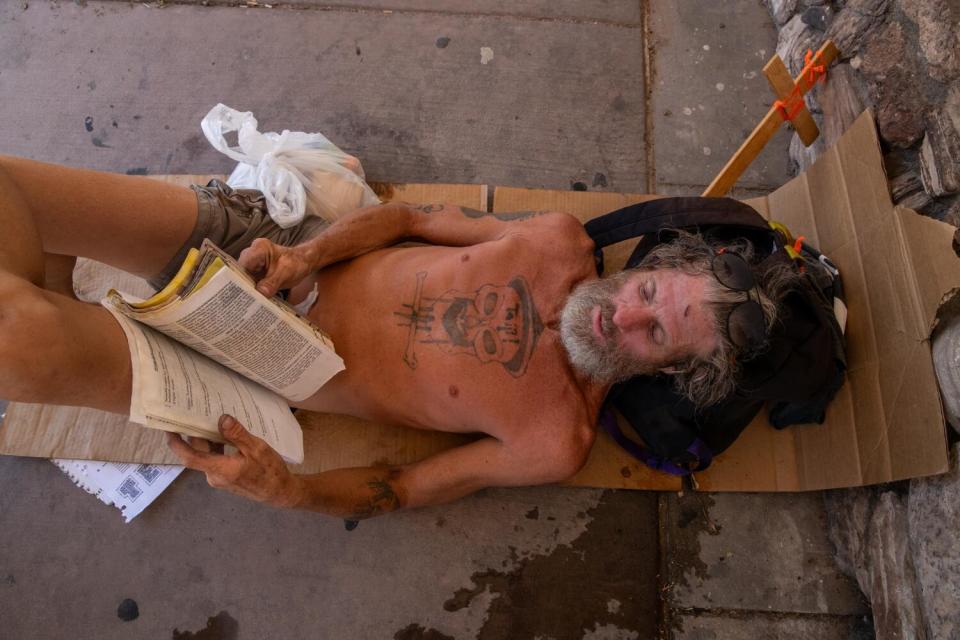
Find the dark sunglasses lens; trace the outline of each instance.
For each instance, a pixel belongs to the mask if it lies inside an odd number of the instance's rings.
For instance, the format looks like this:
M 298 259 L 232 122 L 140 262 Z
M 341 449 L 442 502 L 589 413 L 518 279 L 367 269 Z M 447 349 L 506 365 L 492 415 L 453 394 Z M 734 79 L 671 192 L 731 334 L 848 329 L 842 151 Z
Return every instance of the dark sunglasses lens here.
M 748 349 L 759 347 L 766 341 L 765 321 L 761 306 L 756 302 L 751 300 L 743 303 L 733 309 L 728 318 L 728 334 L 732 342 L 739 348 Z
M 755 284 L 752 272 L 746 261 L 738 255 L 726 253 L 715 256 L 712 264 L 714 272 L 718 280 L 725 286 L 734 290 L 743 291 L 751 289 Z

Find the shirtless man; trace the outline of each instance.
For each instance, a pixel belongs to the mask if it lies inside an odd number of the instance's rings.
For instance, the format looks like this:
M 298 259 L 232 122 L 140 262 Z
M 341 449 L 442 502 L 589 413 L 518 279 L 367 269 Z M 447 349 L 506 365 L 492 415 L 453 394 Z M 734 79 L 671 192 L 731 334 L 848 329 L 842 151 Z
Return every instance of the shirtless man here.
M 308 509 L 355 520 L 400 508 L 445 503 L 484 487 L 539 484 L 566 480 L 581 468 L 593 443 L 599 409 L 612 382 L 631 375 L 665 370 L 686 372 L 694 380 L 713 365 L 715 379 L 726 375 L 721 363 L 730 361 L 730 341 L 721 327 L 732 304 L 740 304 L 746 293 L 726 291 L 707 268 L 687 268 L 681 261 L 601 280 L 595 274 L 592 242 L 577 219 L 563 213 L 487 214 L 454 206 L 390 204 L 358 210 L 323 230 L 316 219 L 301 229 L 281 231 L 271 224 L 256 194 L 221 187 L 188 189 L 143 178 L 93 172 L 0 156 L 0 219 L 8 237 L 0 251 L 0 395 L 9 400 L 87 406 L 120 413 L 129 411 L 132 369 L 124 333 L 106 310 L 55 292 L 58 277 L 52 268 L 66 256 L 86 256 L 145 277 L 171 273 L 189 246 L 206 236 L 240 255 L 240 262 L 259 279 L 258 287 L 268 295 L 292 286 L 291 302 L 299 302 L 316 283 L 321 294 L 308 315 L 332 337 L 347 368 L 299 407 L 420 428 L 486 434 L 474 442 L 406 466 L 339 469 L 313 475 L 292 475 L 277 454 L 228 415 L 220 419 L 221 433 L 239 452 L 227 456 L 206 441 L 169 435 L 169 445 L 188 467 L 204 472 L 210 484 L 272 505 Z M 411 239 L 428 245 L 394 246 Z

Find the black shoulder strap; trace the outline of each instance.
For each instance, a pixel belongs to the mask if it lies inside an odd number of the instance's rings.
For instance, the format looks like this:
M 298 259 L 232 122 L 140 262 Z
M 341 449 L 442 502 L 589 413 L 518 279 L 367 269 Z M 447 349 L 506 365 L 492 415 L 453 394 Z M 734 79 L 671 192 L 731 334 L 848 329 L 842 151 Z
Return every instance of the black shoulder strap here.
M 583 226 L 595 244 L 598 271 L 602 271 L 602 248 L 621 241 L 666 229 L 685 228 L 713 225 L 769 230 L 769 226 L 759 213 L 748 205 L 730 198 L 684 197 L 672 197 L 652 200 L 628 206 L 589 221 Z

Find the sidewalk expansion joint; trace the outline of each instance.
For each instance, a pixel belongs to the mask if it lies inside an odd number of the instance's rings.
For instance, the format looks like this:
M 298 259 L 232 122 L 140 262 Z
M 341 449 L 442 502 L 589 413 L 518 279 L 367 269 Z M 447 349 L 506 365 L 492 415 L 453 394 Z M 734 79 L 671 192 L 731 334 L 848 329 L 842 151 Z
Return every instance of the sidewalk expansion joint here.
M 638 29 L 642 27 L 642 22 L 614 21 L 566 16 L 541 16 L 503 12 L 480 12 L 392 7 L 365 7 L 341 4 L 307 5 L 278 2 L 274 3 L 267 0 L 257 0 L 256 4 L 243 2 L 221 2 L 217 0 L 208 0 L 206 4 L 199 0 L 167 0 L 160 2 L 139 2 L 148 8 L 159 9 L 170 6 L 191 6 L 209 8 L 231 8 L 251 10 L 276 10 L 307 11 L 391 15 L 428 15 L 435 16 L 515 20 L 528 22 L 593 25 L 629 29 Z M 123 4 L 130 4 L 129 0 L 99 0 L 104 3 Z
M 654 58 L 653 43 L 651 25 L 651 10 L 649 0 L 639 0 L 641 15 L 641 40 L 643 56 L 644 98 L 644 136 L 646 179 L 646 193 L 653 193 L 656 186 L 656 178 L 654 134 L 653 94 L 655 81 L 653 64 Z

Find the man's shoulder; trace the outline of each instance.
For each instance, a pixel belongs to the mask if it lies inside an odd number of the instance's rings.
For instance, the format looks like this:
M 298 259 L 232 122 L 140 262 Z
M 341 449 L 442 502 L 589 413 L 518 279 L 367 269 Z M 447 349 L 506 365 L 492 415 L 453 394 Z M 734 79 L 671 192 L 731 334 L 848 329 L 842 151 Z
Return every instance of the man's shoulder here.
M 544 250 L 593 254 L 594 244 L 581 223 L 574 215 L 555 211 L 539 211 L 537 212 L 522 212 L 529 217 L 524 218 L 524 224 L 514 226 L 504 238 L 521 238 Z
M 572 377 L 565 379 L 554 369 L 546 377 L 553 381 L 542 387 L 539 393 L 531 393 L 522 401 L 512 405 L 510 418 L 506 422 L 502 439 L 518 456 L 549 463 L 558 473 L 556 480 L 563 480 L 575 474 L 585 462 L 596 437 L 596 408 L 578 387 Z

